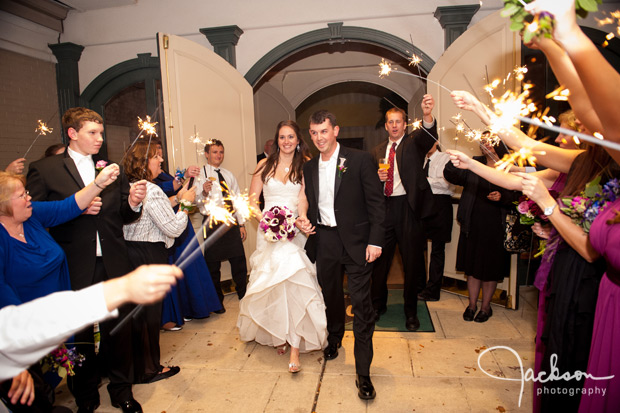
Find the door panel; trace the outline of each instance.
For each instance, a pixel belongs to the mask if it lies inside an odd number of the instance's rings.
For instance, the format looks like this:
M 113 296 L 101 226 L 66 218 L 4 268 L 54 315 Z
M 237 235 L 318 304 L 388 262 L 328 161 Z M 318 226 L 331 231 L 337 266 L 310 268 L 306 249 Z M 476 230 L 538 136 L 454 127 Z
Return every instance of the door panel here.
M 206 162 L 202 154 L 203 148 L 190 141 L 195 129 L 204 141 L 211 138 L 222 140 L 225 148 L 225 159 L 222 167 L 231 170 L 237 179 L 241 190 L 249 189 L 252 174 L 256 165 L 253 93 L 251 86 L 237 70 L 221 57 L 205 47 L 183 38 L 158 32 L 159 55 L 160 59 L 165 127 L 165 138 L 168 149 L 168 163 L 171 171 L 191 165 L 203 166 Z M 247 225 L 248 239 L 244 244 L 247 256 L 255 249 L 255 226 Z M 193 221 L 195 227 L 200 225 L 201 214 L 194 214 Z

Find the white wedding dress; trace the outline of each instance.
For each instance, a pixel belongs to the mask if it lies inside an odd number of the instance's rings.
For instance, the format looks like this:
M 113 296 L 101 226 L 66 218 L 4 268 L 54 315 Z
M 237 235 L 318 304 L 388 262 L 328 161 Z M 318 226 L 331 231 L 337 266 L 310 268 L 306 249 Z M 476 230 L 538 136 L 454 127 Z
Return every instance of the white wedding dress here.
M 310 262 L 303 248 L 307 238 L 299 232 L 292 241 L 269 242 L 264 237 L 264 232 L 259 229 L 257 236 L 257 248 L 250 258 L 252 268 L 246 293 L 240 304 L 240 311 L 237 324 L 241 340 L 245 342 L 254 340 L 262 345 L 277 346 L 287 343 L 303 352 L 325 349 L 327 336 L 325 306 L 317 279 L 315 265 Z M 288 181 L 284 183 L 272 177 L 263 185 L 265 203 L 264 211 L 274 206 L 286 206 L 297 216 L 298 196 L 302 186 Z

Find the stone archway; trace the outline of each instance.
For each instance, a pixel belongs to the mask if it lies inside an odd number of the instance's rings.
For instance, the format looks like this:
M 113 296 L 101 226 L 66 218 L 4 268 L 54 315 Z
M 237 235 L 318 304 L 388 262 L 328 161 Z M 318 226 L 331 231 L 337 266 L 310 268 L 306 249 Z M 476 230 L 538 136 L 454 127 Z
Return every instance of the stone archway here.
M 327 28 L 311 31 L 292 38 L 280 44 L 259 59 L 245 75 L 246 80 L 254 87 L 267 72 L 279 62 L 299 51 L 315 45 L 352 42 L 366 43 L 382 47 L 406 58 L 413 53 L 420 57 L 422 61 L 419 65 L 420 70 L 426 75 L 430 72 L 435 63 L 428 55 L 410 43 L 398 37 L 382 31 L 362 27 L 350 26 L 344 26 L 342 22 L 337 23 L 329 23 Z

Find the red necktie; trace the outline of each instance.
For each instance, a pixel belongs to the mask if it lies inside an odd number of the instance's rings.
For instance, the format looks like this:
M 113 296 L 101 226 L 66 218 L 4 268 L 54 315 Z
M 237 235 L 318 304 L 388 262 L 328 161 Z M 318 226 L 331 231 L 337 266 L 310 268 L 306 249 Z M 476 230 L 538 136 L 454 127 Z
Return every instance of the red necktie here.
M 388 160 L 389 164 L 388 175 L 387 179 L 385 183 L 385 187 L 384 192 L 385 196 L 390 196 L 393 191 L 394 171 L 395 161 L 394 163 L 396 143 L 394 142 L 390 148 Z

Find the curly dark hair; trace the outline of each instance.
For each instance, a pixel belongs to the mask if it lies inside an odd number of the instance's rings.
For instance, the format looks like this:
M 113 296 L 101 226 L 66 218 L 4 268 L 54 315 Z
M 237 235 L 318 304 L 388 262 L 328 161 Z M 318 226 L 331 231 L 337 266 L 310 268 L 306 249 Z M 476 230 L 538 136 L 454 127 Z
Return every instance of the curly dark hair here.
M 123 161 L 123 165 L 124 171 L 130 182 L 133 182 L 145 179 L 151 182 L 155 179 L 148 167 L 148 161 L 157 155 L 158 148 L 156 143 L 145 140 L 139 140 L 127 152 Z
M 280 151 L 279 142 L 279 133 L 281 128 L 287 126 L 292 128 L 298 139 L 299 150 L 295 150 L 290 172 L 288 178 L 292 183 L 300 183 L 302 180 L 302 173 L 303 165 L 310 157 L 308 147 L 302 137 L 300 128 L 295 121 L 290 120 L 286 120 L 278 123 L 271 152 L 264 163 L 262 168 L 258 169 L 255 174 L 261 173 L 261 178 L 264 183 L 275 174 L 275 171 L 279 163 L 279 155 Z

